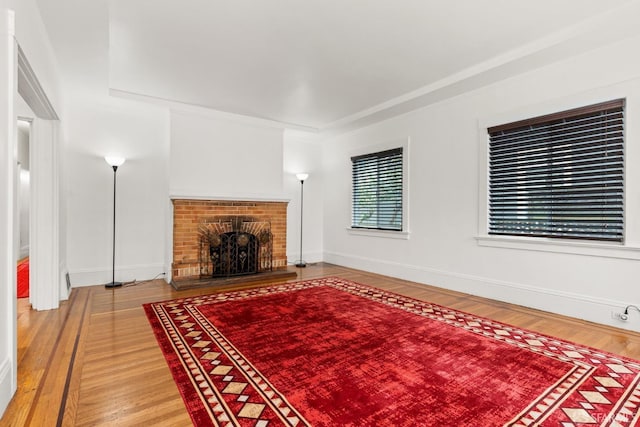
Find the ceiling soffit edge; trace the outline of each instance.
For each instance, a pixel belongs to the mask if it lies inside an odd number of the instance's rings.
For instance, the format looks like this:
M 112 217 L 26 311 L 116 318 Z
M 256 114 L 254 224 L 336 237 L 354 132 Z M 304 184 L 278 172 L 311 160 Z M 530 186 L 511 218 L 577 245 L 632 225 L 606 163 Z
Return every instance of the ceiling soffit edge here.
M 117 89 L 109 88 L 109 95 L 119 98 L 154 104 L 168 109 L 174 112 L 188 113 L 194 115 L 199 115 L 205 117 L 250 125 L 254 126 L 281 129 L 291 129 L 309 133 L 317 133 L 320 129 L 301 125 L 281 122 L 273 120 L 227 112 L 213 109 L 208 107 L 171 100 Z

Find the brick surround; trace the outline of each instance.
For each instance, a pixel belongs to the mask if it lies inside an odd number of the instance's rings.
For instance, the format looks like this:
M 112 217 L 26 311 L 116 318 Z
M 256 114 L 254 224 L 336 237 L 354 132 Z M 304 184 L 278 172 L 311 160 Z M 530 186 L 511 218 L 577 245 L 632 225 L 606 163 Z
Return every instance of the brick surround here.
M 261 221 L 269 221 L 271 225 L 271 232 L 273 236 L 273 270 L 286 270 L 287 263 L 286 250 L 286 232 L 287 202 L 235 201 L 196 200 L 173 199 L 173 249 L 172 280 L 176 281 L 200 279 L 199 246 L 199 225 L 216 217 L 225 216 L 249 216 Z

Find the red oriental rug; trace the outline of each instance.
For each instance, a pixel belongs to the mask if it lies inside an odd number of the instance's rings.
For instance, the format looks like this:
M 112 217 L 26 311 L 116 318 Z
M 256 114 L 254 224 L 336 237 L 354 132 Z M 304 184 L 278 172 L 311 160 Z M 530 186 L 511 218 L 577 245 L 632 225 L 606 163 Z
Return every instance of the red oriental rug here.
M 17 297 L 20 298 L 29 297 L 29 259 L 28 257 L 18 262 L 17 267 Z
M 629 426 L 638 423 L 640 398 L 640 362 L 544 336 L 486 319 L 338 278 L 313 280 L 188 298 L 144 305 L 147 315 L 195 426 L 204 426 L 498 426 Z

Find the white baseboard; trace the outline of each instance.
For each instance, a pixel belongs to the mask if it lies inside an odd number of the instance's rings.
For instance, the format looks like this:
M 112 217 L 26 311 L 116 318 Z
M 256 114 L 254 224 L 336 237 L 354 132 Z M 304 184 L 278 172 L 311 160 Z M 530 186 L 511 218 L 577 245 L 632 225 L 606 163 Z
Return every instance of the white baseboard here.
M 623 302 L 560 291 L 541 287 L 534 287 L 522 284 L 502 281 L 482 277 L 387 261 L 334 252 L 324 252 L 324 258 L 326 262 L 420 283 L 523 306 L 615 327 L 635 331 L 640 331 L 639 327 L 635 326 L 638 322 L 624 322 L 611 317 L 611 311 L 621 312 L 627 304 Z
M 12 381 L 11 374 L 12 372 L 10 359 L 8 357 L 0 363 L 0 419 L 12 398 L 15 391 L 12 386 Z
M 313 263 L 322 262 L 324 258 L 322 252 L 308 252 L 303 254 L 303 258 L 308 264 Z M 288 264 L 292 265 L 299 260 L 300 254 L 289 253 L 287 256 L 287 260 Z
M 115 280 L 121 282 L 126 282 L 147 280 L 155 278 L 166 278 L 158 275 L 162 273 L 167 273 L 163 263 L 154 264 L 129 266 L 116 266 L 115 271 Z M 101 285 L 111 282 L 112 278 L 112 271 L 110 268 L 101 270 L 85 269 L 69 270 L 71 287 L 79 287 L 97 285 Z

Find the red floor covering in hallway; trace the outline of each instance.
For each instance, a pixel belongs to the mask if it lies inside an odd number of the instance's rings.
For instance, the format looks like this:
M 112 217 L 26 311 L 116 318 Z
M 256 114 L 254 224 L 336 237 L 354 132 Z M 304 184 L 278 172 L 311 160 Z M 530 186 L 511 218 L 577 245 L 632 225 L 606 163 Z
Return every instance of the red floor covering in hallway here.
M 29 297 L 29 259 L 28 257 L 18 262 L 17 269 L 17 297 L 20 298 Z

